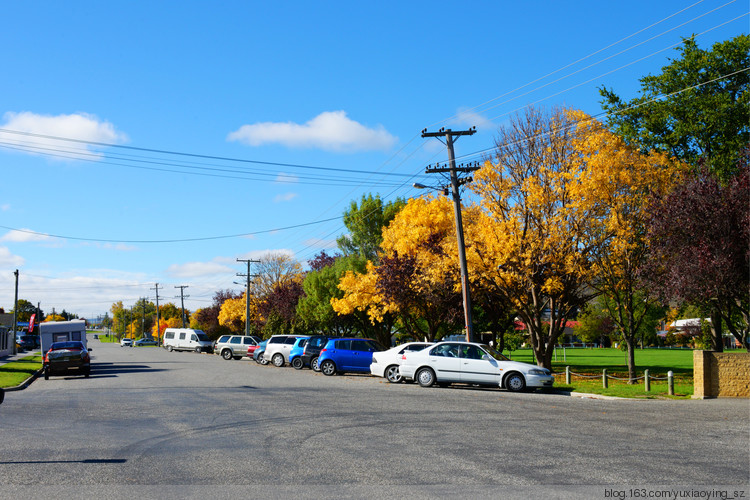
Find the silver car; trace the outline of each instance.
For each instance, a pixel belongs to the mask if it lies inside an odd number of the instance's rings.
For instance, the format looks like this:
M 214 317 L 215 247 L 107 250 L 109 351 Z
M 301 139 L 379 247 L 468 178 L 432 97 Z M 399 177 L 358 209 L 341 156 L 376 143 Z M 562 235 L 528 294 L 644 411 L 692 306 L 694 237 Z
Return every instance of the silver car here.
M 248 356 L 248 347 L 252 345 L 257 345 L 260 340 L 256 337 L 252 336 L 230 335 L 223 335 L 214 343 L 214 353 L 221 355 L 223 359 L 227 360 L 236 359 L 240 359 Z
M 269 338 L 263 355 L 264 359 L 272 363 L 277 367 L 282 367 L 289 362 L 289 354 L 298 337 L 304 337 L 300 335 L 275 335 Z

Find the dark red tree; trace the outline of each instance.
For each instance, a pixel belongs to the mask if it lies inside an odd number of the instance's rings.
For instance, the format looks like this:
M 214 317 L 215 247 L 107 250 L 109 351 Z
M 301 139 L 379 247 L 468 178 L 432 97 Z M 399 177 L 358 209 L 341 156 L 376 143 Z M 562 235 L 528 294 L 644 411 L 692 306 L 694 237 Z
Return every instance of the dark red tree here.
M 676 299 L 702 305 L 711 311 L 713 334 L 713 349 L 723 351 L 722 333 L 723 325 L 748 349 L 748 322 L 750 318 L 750 181 L 746 150 L 738 174 L 730 179 L 726 185 L 721 184 L 715 175 L 705 168 L 700 168 L 690 175 L 678 189 L 653 204 L 650 223 L 651 261 L 642 274 L 647 282 L 661 292 L 665 298 Z

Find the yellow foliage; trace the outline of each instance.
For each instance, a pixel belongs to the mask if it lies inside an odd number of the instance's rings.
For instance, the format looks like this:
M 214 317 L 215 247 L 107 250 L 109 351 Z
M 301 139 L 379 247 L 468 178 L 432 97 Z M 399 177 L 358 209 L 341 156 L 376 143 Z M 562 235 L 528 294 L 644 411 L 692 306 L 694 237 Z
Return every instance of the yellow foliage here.
M 246 310 L 245 293 L 240 298 L 232 299 L 228 299 L 223 303 L 219 313 L 218 320 L 220 325 L 230 327 L 236 322 L 246 322 Z M 258 301 L 255 297 L 251 296 L 250 305 L 250 309 L 251 321 L 262 318 L 260 318 Z
M 383 316 L 388 312 L 395 312 L 395 306 L 387 302 L 377 288 L 376 284 L 377 278 L 374 264 L 368 260 L 366 274 L 359 274 L 349 271 L 340 279 L 339 288 L 345 293 L 341 299 L 331 298 L 331 304 L 335 312 L 342 315 L 349 314 L 357 310 L 365 311 L 373 324 L 383 320 Z

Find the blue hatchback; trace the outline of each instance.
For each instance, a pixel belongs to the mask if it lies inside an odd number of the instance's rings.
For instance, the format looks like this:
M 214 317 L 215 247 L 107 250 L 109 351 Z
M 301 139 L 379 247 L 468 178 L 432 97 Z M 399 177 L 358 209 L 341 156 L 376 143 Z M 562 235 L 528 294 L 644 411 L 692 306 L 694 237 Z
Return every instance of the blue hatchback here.
M 310 337 L 306 336 L 304 337 L 297 337 L 289 353 L 289 361 L 292 366 L 297 369 L 301 369 L 303 367 L 302 356 L 307 341 Z
M 384 350 L 384 348 L 375 341 L 370 339 L 356 338 L 334 338 L 329 340 L 322 350 L 318 359 L 318 364 L 322 372 L 326 375 L 333 375 L 337 373 L 352 372 L 358 372 L 369 373 L 373 353 Z

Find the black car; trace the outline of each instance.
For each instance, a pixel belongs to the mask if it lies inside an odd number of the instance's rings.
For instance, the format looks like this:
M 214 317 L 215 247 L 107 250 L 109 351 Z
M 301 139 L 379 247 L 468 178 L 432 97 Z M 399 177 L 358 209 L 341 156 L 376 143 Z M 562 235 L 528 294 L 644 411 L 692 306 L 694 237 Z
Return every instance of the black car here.
M 25 350 L 31 350 L 39 347 L 39 340 L 37 336 L 29 335 L 25 335 L 18 338 L 18 344 Z
M 53 342 L 49 349 L 45 354 L 43 363 L 44 379 L 49 379 L 50 375 L 67 374 L 74 371 L 87 377 L 90 375 L 90 354 L 91 349 L 87 349 L 82 342 L 78 341 Z
M 321 351 L 331 337 L 332 336 L 314 335 L 308 339 L 305 345 L 303 353 L 299 358 L 302 362 L 301 364 L 293 365 L 296 368 L 300 369 L 305 366 L 311 367 L 314 371 L 319 372 L 320 368 L 318 365 L 318 357 Z

